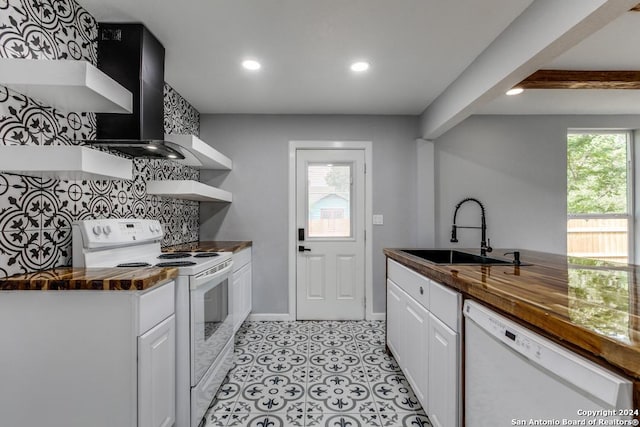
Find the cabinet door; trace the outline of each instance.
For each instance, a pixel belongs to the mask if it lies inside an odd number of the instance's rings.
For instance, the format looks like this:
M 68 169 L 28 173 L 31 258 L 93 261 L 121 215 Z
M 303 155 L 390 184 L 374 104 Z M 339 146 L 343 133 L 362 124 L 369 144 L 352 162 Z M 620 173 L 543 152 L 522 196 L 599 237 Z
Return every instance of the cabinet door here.
M 250 313 L 252 309 L 252 266 L 250 262 L 249 264 L 245 266 L 245 271 L 243 274 L 244 296 L 243 301 L 244 305 L 243 306 L 243 322 Z
M 402 322 L 404 301 L 406 298 L 405 294 L 391 280 L 387 280 L 387 311 L 386 316 L 387 338 L 387 345 L 401 368 L 404 364 L 404 335 Z
M 171 427 L 175 421 L 175 316 L 174 314 L 138 338 L 138 427 Z
M 428 375 L 429 349 L 429 329 L 430 317 L 429 312 L 412 298 L 407 297 L 404 306 L 404 313 L 402 329 L 405 335 L 405 339 L 406 347 L 404 357 L 404 364 L 403 371 L 412 387 L 417 398 L 422 405 L 426 407 L 428 400 L 428 389 L 429 379 Z
M 234 328 L 234 332 L 237 332 L 243 321 L 242 315 L 244 294 L 244 289 L 242 277 L 243 268 L 233 273 L 232 280 L 232 292 L 233 310 Z
M 233 273 L 233 301 L 234 331 L 237 331 L 243 322 L 247 317 L 251 311 L 252 307 L 252 288 L 252 275 L 251 264 L 249 263 L 241 268 L 241 269 Z
M 434 427 L 454 427 L 459 425 L 458 403 L 459 399 L 459 361 L 458 357 L 459 349 L 458 334 L 454 332 L 433 315 L 429 313 L 429 358 L 428 365 L 429 385 L 427 411 L 430 420 Z

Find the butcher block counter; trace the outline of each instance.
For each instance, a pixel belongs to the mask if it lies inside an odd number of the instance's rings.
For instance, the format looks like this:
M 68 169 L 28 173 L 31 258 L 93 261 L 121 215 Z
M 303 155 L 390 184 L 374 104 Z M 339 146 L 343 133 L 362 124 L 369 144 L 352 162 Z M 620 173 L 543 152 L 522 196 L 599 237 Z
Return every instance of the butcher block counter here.
M 163 248 L 163 251 L 172 252 L 194 251 L 199 252 L 232 252 L 236 253 L 242 250 L 252 246 L 252 241 L 197 241 Z
M 638 402 L 638 388 L 640 377 L 640 289 L 639 282 L 640 266 L 612 263 L 525 250 L 520 251 L 522 265 L 464 265 L 436 264 L 404 252 L 400 249 L 385 249 L 384 253 L 390 258 L 433 280 L 450 287 L 462 293 L 464 297 L 476 300 L 579 353 L 593 360 L 635 379 L 634 402 Z M 501 255 L 514 250 L 507 249 L 495 249 L 489 256 L 504 259 L 510 259 Z M 478 254 L 478 250 L 461 249 L 466 252 Z
M 0 290 L 54 290 L 58 291 L 69 290 L 113 290 L 144 291 L 177 277 L 178 268 L 159 268 L 155 267 L 133 268 L 85 268 L 60 267 L 53 269 L 13 276 L 0 280 Z

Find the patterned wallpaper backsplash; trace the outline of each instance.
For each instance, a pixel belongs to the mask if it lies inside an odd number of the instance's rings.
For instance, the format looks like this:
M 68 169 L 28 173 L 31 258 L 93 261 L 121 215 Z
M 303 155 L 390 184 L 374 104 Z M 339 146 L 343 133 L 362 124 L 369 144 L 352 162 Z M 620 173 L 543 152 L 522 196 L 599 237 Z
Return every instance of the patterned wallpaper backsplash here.
M 200 126 L 200 113 L 178 93 L 172 87 L 165 83 L 164 88 L 164 132 L 170 134 L 190 134 L 199 136 Z
M 159 219 L 165 228 L 164 246 L 198 240 L 199 228 L 198 219 L 199 203 L 146 195 L 146 181 L 153 179 L 199 179 L 199 171 L 168 160 L 135 159 L 132 181 L 63 181 L 0 173 L 0 277 L 71 264 L 71 223 L 79 219 L 132 217 Z M 97 61 L 96 45 L 97 21 L 74 0 L 0 0 L 0 57 L 43 59 L 84 59 L 95 65 Z M 58 111 L 0 85 L 0 145 L 66 145 L 81 144 L 80 140 L 95 138 L 95 114 Z M 165 133 L 199 133 L 199 113 L 169 85 L 165 84 Z

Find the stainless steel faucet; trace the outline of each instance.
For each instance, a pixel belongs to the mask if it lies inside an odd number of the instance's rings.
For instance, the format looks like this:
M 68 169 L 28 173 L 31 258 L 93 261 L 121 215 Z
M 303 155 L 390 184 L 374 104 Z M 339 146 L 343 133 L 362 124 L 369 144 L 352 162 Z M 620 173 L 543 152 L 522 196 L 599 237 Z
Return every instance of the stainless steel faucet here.
M 490 245 L 490 239 L 486 239 L 486 226 L 485 209 L 482 203 L 478 200 L 474 198 L 465 198 L 456 205 L 453 218 L 453 222 L 450 242 L 454 243 L 458 243 L 457 234 L 457 229 L 462 228 L 481 229 L 481 244 L 480 246 L 481 256 L 486 256 L 488 251 L 489 252 L 493 251 Z M 456 226 L 456 219 L 458 211 L 461 206 L 468 201 L 472 201 L 477 203 L 481 209 L 481 226 Z

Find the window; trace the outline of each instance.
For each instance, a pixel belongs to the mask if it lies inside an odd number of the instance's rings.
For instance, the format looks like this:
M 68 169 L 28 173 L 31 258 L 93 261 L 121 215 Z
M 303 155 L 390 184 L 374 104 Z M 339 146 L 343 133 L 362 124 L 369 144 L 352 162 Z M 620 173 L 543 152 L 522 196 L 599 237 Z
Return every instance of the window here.
M 626 263 L 633 258 L 631 253 L 633 232 L 632 226 L 631 157 L 631 133 L 626 131 L 569 131 L 567 137 L 567 254 L 571 256 L 585 257 Z
M 308 165 L 308 216 L 307 229 L 309 238 L 330 238 L 351 237 L 352 223 L 350 212 L 352 195 L 351 196 L 352 164 L 313 163 Z

